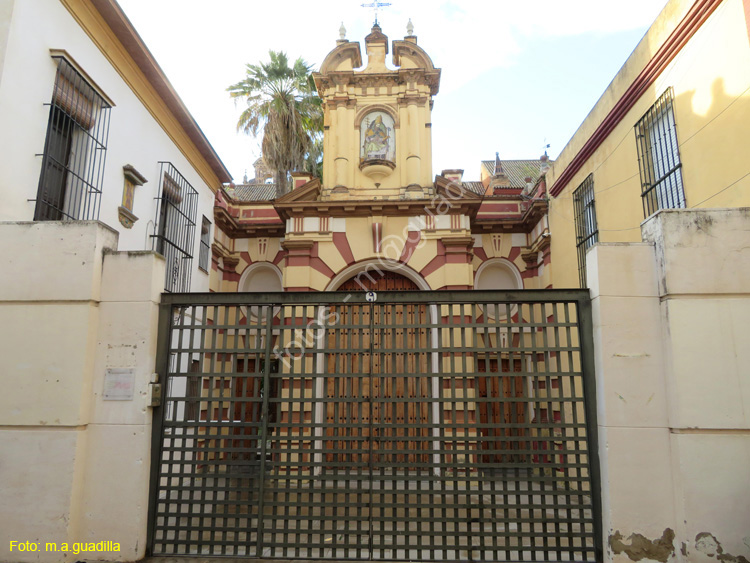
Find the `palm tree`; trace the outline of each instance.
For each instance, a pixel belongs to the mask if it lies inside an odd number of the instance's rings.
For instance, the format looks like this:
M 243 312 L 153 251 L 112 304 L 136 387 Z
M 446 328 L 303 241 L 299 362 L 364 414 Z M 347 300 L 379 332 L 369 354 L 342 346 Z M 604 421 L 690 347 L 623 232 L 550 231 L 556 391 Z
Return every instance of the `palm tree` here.
M 322 102 L 317 94 L 311 74 L 312 67 L 299 57 L 290 69 L 287 55 L 282 52 L 269 51 L 270 63 L 246 64 L 246 78 L 226 89 L 232 98 L 244 98 L 247 104 L 238 121 L 237 129 L 256 136 L 259 129 L 263 130 L 262 150 L 264 162 L 276 174 L 277 198 L 287 192 L 287 172 L 304 168 L 306 156 L 314 146 L 316 139 L 322 136 L 323 122 Z

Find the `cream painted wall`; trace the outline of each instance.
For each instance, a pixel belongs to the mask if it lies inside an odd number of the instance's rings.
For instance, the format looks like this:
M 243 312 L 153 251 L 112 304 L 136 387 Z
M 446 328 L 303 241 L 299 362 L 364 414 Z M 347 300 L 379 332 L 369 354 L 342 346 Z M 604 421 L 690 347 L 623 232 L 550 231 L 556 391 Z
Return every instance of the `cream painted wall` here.
M 42 160 L 37 154 L 43 153 L 48 118 L 56 67 L 56 61 L 50 57 L 50 49 L 65 49 L 115 104 L 111 112 L 99 219 L 119 232 L 121 250 L 150 250 L 159 188 L 159 161 L 171 161 L 199 193 L 192 278 L 192 291 L 208 291 L 208 275 L 197 268 L 201 220 L 204 215 L 213 222 L 213 192 L 192 167 L 180 149 L 161 127 L 59 0 L 25 0 L 15 3 L 10 24 L 0 86 L 0 130 L 7 132 L 0 137 L 0 192 L 3 198 L 0 221 L 29 221 L 33 216 L 37 190 Z M 133 213 L 139 218 L 132 229 L 125 229 L 119 221 L 117 208 L 121 204 L 124 181 L 122 167 L 127 164 L 134 166 L 149 182 L 136 188 Z M 9 7 L 8 0 L 1 0 L 0 14 Z M 4 42 L 0 26 L 0 45 Z
M 151 436 L 150 382 L 155 365 L 158 307 L 165 271 L 164 259 L 152 252 L 117 252 L 117 233 L 99 222 L 0 223 L 0 260 L 5 266 L 0 273 L 0 342 L 5 390 L 0 396 L 0 559 L 4 562 L 40 561 L 53 563 L 86 560 L 133 561 L 145 556 Z M 48 552 L 43 548 L 36 552 L 10 552 L 10 541 L 55 542 L 99 542 L 109 540 L 120 544 L 120 551 L 82 554 Z M 130 401 L 103 401 L 104 375 L 108 368 L 132 368 L 134 372 L 134 397 Z
M 750 177 L 743 177 L 748 173 L 744 149 L 750 142 L 750 72 L 750 45 L 742 0 L 725 0 L 684 47 L 578 172 L 559 196 L 550 202 L 550 229 L 552 233 L 552 274 L 555 287 L 578 286 L 575 230 L 572 193 L 593 172 L 599 240 L 603 242 L 636 242 L 640 240 L 640 224 L 644 219 L 634 126 L 668 87 L 674 88 L 674 111 L 687 207 L 734 207 L 750 205 Z M 546 175 L 547 185 L 551 187 L 621 96 L 694 3 L 687 0 L 671 0 Z
M 670 549 L 669 561 L 712 561 L 699 535 L 710 534 L 721 543 L 726 558 L 750 556 L 750 536 L 747 508 L 750 504 L 750 482 L 747 478 L 747 464 L 750 460 L 750 363 L 746 344 L 750 339 L 750 293 L 746 281 L 750 275 L 750 209 L 666 210 L 655 214 L 643 224 L 643 243 L 602 243 L 588 251 L 587 266 L 592 295 L 605 550 L 606 560 L 629 563 L 636 558 L 657 559 L 652 542 L 675 534 L 665 545 Z M 635 543 L 644 546 L 645 551 L 630 550 Z M 632 534 L 640 534 L 646 543 L 640 543 Z

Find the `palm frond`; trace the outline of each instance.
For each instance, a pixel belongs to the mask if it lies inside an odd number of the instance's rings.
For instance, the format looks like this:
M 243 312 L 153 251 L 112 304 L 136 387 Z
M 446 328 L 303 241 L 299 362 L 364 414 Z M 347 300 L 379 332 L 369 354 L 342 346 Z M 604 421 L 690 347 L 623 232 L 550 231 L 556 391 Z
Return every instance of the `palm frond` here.
M 244 100 L 246 105 L 237 122 L 237 130 L 254 136 L 263 129 L 262 149 L 264 161 L 269 168 L 274 170 L 279 191 L 278 196 L 286 192 L 286 179 L 289 171 L 302 169 L 307 155 L 315 150 L 315 140 L 323 134 L 323 115 L 322 102 L 318 95 L 311 74 L 313 67 L 298 57 L 290 68 L 288 56 L 284 52 L 269 51 L 269 61 L 246 65 L 244 79 L 228 87 L 229 94 L 235 101 Z M 317 153 L 313 160 L 318 161 Z

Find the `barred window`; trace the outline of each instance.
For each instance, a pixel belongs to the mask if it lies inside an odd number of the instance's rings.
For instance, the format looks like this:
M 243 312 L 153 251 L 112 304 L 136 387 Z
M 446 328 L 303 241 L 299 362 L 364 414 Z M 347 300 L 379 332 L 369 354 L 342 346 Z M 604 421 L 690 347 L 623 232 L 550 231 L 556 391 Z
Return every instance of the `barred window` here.
M 598 242 L 598 229 L 596 215 L 593 175 L 591 173 L 573 193 L 576 233 L 576 242 L 578 257 L 578 264 L 580 287 L 587 288 L 586 271 L 586 250 Z
M 50 110 L 34 216 L 34 220 L 98 220 L 100 207 L 111 105 L 83 76 L 70 62 L 61 56 L 55 56 L 58 65 Z
M 161 168 L 160 172 L 161 186 L 157 207 L 153 240 L 153 249 L 166 257 L 166 272 L 165 291 L 170 292 L 188 292 L 190 288 L 197 207 L 198 193 L 170 162 L 160 162 Z
M 200 243 L 199 264 L 199 268 L 206 272 L 208 272 L 210 250 L 210 232 L 211 222 L 203 215 L 202 223 Z
M 670 86 L 635 126 L 636 141 L 638 149 L 644 216 L 648 217 L 660 209 L 669 208 L 686 208 L 681 172 L 681 166 L 673 108 L 673 91 Z

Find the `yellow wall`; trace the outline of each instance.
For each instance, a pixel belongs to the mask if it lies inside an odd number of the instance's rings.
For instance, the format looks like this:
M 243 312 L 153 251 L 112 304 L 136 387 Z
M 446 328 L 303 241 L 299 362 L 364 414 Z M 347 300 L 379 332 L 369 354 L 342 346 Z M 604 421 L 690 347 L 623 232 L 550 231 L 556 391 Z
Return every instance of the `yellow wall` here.
M 379 59 L 385 55 L 378 46 L 369 45 L 369 64 L 363 71 L 352 71 L 352 44 L 344 43 L 332 51 L 323 67 L 316 77 L 319 93 L 324 102 L 324 173 L 323 198 L 329 197 L 331 188 L 342 185 L 349 189 L 349 196 L 332 195 L 335 199 L 399 198 L 404 188 L 410 185 L 432 187 L 431 130 L 431 87 L 424 78 L 424 71 L 431 73 L 439 72 L 419 58 L 406 52 L 400 54 L 401 68 L 415 69 L 413 77 L 405 78 L 398 71 L 386 68 Z M 390 113 L 395 119 L 395 169 L 383 177 L 369 175 L 360 170 L 360 122 L 370 110 Z
M 555 288 L 578 286 L 576 243 L 572 192 L 593 172 L 599 242 L 641 242 L 640 224 L 644 218 L 634 126 L 668 87 L 674 90 L 674 111 L 687 207 L 729 207 L 750 206 L 750 179 L 745 155 L 750 138 L 750 45 L 742 0 L 724 0 L 625 116 L 559 195 L 550 202 L 550 228 L 552 235 L 552 277 Z M 547 185 L 553 189 L 556 181 L 605 117 L 693 5 L 691 0 L 671 0 L 547 174 Z

